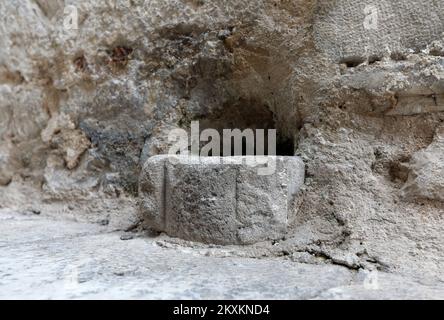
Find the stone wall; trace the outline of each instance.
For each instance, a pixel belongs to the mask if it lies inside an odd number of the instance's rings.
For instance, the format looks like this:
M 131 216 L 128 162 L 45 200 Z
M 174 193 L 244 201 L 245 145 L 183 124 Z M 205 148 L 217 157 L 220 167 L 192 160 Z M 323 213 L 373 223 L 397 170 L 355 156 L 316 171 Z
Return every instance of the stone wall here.
M 161 0 L 157 1 L 127 0 L 82 1 L 7 0 L 0 3 L 0 148 L 0 205 L 99 222 L 123 228 L 139 221 L 137 184 L 142 166 L 149 157 L 167 151 L 167 133 L 174 128 L 188 128 L 191 120 L 199 119 L 208 126 L 275 126 L 282 143 L 294 146 L 294 152 L 305 160 L 306 172 L 303 199 L 281 245 L 282 251 L 295 259 L 325 260 L 355 268 L 372 266 L 408 271 L 419 266 L 438 273 L 444 257 L 441 249 L 444 245 L 441 129 L 444 118 L 444 88 L 443 1 L 408 1 L 224 0 Z M 66 30 L 66 20 L 70 6 L 75 6 L 79 14 L 79 30 Z M 366 30 L 364 23 L 375 7 L 378 15 L 376 27 Z

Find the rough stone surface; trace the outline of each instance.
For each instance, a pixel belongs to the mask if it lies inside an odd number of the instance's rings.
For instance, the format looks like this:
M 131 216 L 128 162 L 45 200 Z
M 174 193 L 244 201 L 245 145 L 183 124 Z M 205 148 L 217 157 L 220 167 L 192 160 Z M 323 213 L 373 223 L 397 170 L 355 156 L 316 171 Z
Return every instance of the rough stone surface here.
M 423 150 L 421 150 L 414 154 L 408 166 L 409 172 L 408 180 L 407 181 L 403 188 L 406 198 L 414 198 L 440 201 L 444 201 L 444 128 L 440 127 L 435 136 L 433 143 Z
M 138 180 L 142 166 L 150 156 L 167 153 L 170 129 L 187 128 L 192 120 L 200 120 L 202 128 L 274 128 L 278 129 L 279 147 L 287 155 L 295 152 L 306 164 L 306 175 L 297 212 L 277 250 L 269 240 L 247 249 L 251 257 L 271 257 L 286 254 L 299 261 L 315 262 L 313 255 L 354 270 L 377 268 L 406 275 L 423 274 L 441 276 L 444 265 L 444 202 L 442 196 L 442 148 L 440 129 L 444 120 L 443 0 L 334 0 L 297 0 L 291 1 L 241 0 L 116 0 L 98 1 L 76 0 L 2 0 L 0 4 L 0 165 L 0 206 L 21 211 L 40 211 L 43 216 L 66 217 L 85 222 L 97 222 L 124 229 L 138 223 Z M 69 31 L 64 28 L 64 7 L 75 5 L 79 13 L 79 29 Z M 376 6 L 378 16 L 376 28 L 367 31 L 365 6 Z
M 373 0 L 367 1 L 345 0 L 338 1 L 320 0 L 315 27 L 315 36 L 320 49 L 339 61 L 363 61 L 372 56 L 382 56 L 388 51 L 397 54 L 405 54 L 410 51 L 419 51 L 441 36 L 444 28 L 444 3 L 440 1 L 429 0 L 419 1 L 391 0 Z M 372 12 L 375 12 L 374 18 L 370 17 Z
M 300 158 L 294 157 L 267 157 L 256 161 L 254 157 L 196 157 L 163 155 L 151 157 L 144 165 L 141 174 L 139 192 L 142 212 L 149 227 L 183 239 L 219 244 L 249 244 L 261 241 L 279 239 L 286 235 L 288 223 L 296 214 L 297 195 L 303 184 L 304 174 L 304 165 Z
M 52 220 L 30 214 L 23 215 L 4 209 L 0 211 L 0 251 L 0 299 L 7 299 L 387 299 L 442 299 L 444 295 L 443 281 L 424 278 L 412 278 L 381 272 L 370 283 L 367 273 L 350 270 L 344 267 L 327 264 L 312 265 L 293 262 L 289 259 L 252 259 L 238 256 L 225 247 L 208 248 L 168 247 L 168 240 L 161 237 L 151 238 L 133 233 L 134 239 L 126 241 L 121 240 L 122 232 L 111 232 L 107 227 L 61 220 Z
M 0 148 L 0 185 L 7 185 L 11 182 L 14 168 L 13 167 L 14 161 L 12 153 L 14 152 L 13 146 L 10 144 L 3 144 Z

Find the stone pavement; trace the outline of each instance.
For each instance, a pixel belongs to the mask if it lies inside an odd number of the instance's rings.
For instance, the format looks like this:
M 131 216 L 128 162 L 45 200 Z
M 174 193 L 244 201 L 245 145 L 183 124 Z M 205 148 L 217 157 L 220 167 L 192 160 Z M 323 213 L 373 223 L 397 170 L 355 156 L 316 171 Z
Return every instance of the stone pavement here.
M 5 209 L 0 209 L 0 299 L 362 299 L 373 299 L 444 298 L 444 286 L 442 282 L 428 283 L 394 274 L 378 273 L 376 278 L 370 278 L 365 272 L 358 272 L 336 265 L 316 265 L 302 264 L 283 259 L 254 259 L 238 257 L 216 257 L 204 254 L 192 248 L 169 248 L 159 245 L 158 239 L 116 231 L 111 231 L 103 226 L 63 220 L 53 220 L 41 215 L 21 214 Z
M 139 193 L 146 224 L 150 227 L 174 237 L 192 241 L 224 245 L 237 244 L 241 245 L 280 239 L 286 234 L 290 214 L 296 214 L 295 200 L 304 182 L 305 168 L 303 161 L 297 157 L 268 156 L 202 157 L 160 155 L 149 158 L 144 165 L 140 176 Z

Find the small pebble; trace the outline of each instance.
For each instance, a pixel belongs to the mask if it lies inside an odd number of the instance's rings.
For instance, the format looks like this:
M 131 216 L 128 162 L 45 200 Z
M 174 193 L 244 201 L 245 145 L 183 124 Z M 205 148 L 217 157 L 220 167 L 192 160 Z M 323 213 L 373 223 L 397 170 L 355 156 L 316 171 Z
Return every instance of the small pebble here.
M 133 239 L 135 237 L 132 235 L 121 235 L 120 239 L 124 241 Z
M 109 220 L 107 219 L 102 219 L 104 220 L 100 220 L 98 223 L 103 226 L 107 226 L 109 224 Z

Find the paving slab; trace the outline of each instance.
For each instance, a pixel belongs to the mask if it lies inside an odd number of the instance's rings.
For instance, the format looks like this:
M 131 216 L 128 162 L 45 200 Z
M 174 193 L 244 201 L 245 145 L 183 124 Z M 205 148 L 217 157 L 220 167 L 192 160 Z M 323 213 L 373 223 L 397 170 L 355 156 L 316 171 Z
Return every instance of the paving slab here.
M 366 274 L 335 265 L 314 265 L 297 263 L 283 259 L 254 259 L 238 257 L 222 257 L 208 256 L 189 248 L 167 248 L 158 245 L 158 239 L 137 235 L 132 239 L 125 241 L 121 240 L 122 232 L 111 232 L 102 226 L 50 219 L 44 216 L 27 216 L 0 209 L 0 232 L 2 241 L 0 247 L 0 299 L 317 299 L 444 298 L 443 283 L 426 283 L 392 274 L 378 273 L 377 286 L 366 283 Z

